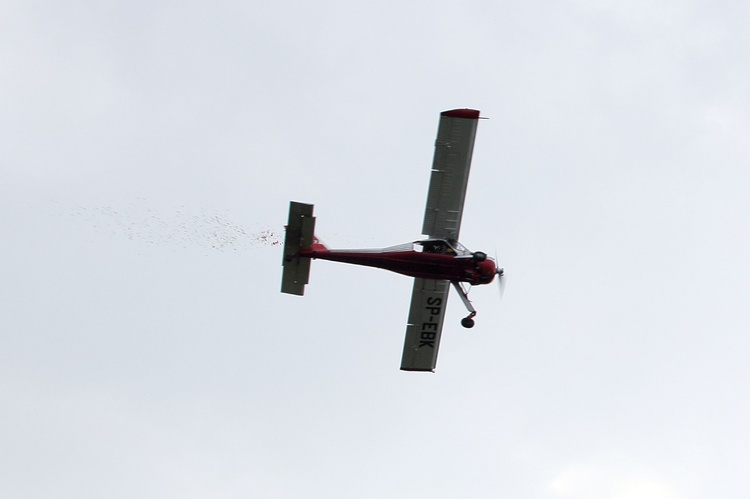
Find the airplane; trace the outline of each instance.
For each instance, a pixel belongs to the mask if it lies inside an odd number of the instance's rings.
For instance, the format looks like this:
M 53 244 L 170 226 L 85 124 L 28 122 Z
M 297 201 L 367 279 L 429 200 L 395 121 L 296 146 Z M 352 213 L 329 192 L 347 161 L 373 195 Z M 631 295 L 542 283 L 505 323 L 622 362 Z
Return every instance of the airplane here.
M 460 321 L 465 328 L 473 327 L 477 313 L 470 301 L 465 285 L 482 285 L 491 283 L 497 275 L 502 289 L 505 272 L 485 252 L 471 252 L 458 241 L 473 149 L 480 112 L 472 109 L 456 109 L 441 112 L 422 231 L 428 238 L 395 246 L 379 249 L 330 249 L 315 236 L 314 227 L 313 205 L 291 201 L 283 251 L 282 292 L 302 296 L 309 281 L 311 259 L 326 260 L 385 269 L 414 278 L 404 346 L 400 369 L 406 371 L 434 372 L 436 365 L 450 283 L 457 292 L 470 314 Z

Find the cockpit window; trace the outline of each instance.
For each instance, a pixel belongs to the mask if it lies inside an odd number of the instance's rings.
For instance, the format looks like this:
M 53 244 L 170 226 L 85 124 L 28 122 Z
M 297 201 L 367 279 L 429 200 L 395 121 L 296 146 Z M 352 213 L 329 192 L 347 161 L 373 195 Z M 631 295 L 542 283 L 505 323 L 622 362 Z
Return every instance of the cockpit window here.
M 427 240 L 417 241 L 414 243 L 416 251 L 421 251 L 429 253 L 453 255 L 457 256 L 471 253 L 462 245 L 456 241 L 451 241 L 436 239 L 432 240 Z
M 450 240 L 449 243 L 454 249 L 458 255 L 470 254 L 471 252 L 459 242 L 454 240 Z

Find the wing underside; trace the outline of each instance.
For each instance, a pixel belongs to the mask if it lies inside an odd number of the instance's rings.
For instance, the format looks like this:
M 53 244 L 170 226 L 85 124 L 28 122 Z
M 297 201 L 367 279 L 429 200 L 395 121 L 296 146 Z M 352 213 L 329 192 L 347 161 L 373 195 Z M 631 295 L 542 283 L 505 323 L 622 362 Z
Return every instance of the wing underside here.
M 479 111 L 468 109 L 458 109 L 441 113 L 436 143 L 422 233 L 432 238 L 449 239 L 458 240 L 470 167 L 479 115 Z
M 477 126 L 480 111 L 469 109 L 457 109 L 441 113 L 431 174 L 422 232 L 431 238 L 458 240 Z M 448 294 L 449 280 L 415 278 L 413 289 L 402 359 L 401 369 L 408 371 L 435 371 Z
M 436 365 L 448 291 L 449 281 L 441 280 L 416 278 L 414 283 L 401 365 L 401 370 L 410 371 L 434 371 Z

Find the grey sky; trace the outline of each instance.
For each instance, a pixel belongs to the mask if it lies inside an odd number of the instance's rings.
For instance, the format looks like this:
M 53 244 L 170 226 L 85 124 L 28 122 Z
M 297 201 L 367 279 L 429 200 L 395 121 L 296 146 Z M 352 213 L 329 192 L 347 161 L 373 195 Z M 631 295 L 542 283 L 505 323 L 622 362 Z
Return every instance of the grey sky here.
M 0 495 L 10 498 L 463 497 L 649 499 L 740 497 L 750 488 L 749 268 L 750 40 L 746 27 L 750 8 L 740 2 L 612 2 L 575 0 L 551 2 L 218 2 L 0 2 L 0 324 Z M 470 295 L 480 314 L 471 332 L 458 325 L 465 311 L 455 295 L 450 300 L 437 371 L 432 376 L 398 371 L 411 284 L 406 276 L 316 261 L 305 298 L 279 294 L 281 251 L 262 236 L 281 233 L 289 200 L 316 203 L 317 234 L 332 246 L 387 246 L 419 238 L 439 112 L 459 106 L 482 111 L 462 229 L 463 244 L 498 255 L 509 279 L 501 308 L 495 288 L 478 287 Z

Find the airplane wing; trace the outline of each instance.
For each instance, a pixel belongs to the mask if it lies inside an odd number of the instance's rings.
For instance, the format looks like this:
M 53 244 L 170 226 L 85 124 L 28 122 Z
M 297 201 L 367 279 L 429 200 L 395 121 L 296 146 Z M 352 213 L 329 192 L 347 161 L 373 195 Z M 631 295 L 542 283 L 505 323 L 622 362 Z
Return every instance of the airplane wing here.
M 436 364 L 448 293 L 449 281 L 432 279 L 415 278 L 407 327 L 401 366 L 401 370 L 410 371 L 434 371 Z
M 430 238 L 445 239 L 458 239 L 477 125 L 480 111 L 465 108 L 442 112 L 440 118 L 422 233 Z

